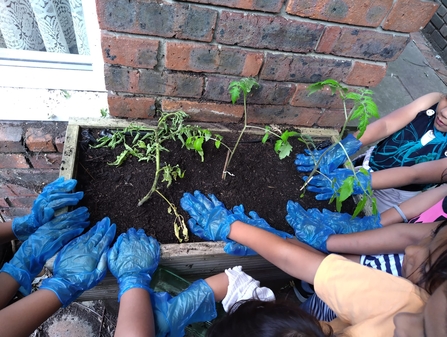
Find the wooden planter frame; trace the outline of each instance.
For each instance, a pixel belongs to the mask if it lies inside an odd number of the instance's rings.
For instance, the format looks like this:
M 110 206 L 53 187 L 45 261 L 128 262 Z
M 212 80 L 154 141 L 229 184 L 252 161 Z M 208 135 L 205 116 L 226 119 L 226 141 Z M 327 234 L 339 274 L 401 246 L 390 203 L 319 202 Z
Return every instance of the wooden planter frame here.
M 276 280 L 286 280 L 290 277 L 260 256 L 238 257 L 226 254 L 223 250 L 224 242 L 197 242 L 199 243 L 162 244 L 160 261 L 159 265 L 173 272 L 187 280 L 191 281 L 210 276 L 223 271 L 224 269 L 239 265 L 244 266 L 244 271 L 260 281 L 269 282 Z M 78 141 L 81 128 L 98 128 L 119 129 L 124 128 L 132 124 L 148 127 L 155 127 L 155 122 L 132 121 L 116 119 L 73 118 L 69 120 L 67 128 L 61 167 L 59 174 L 67 179 L 76 178 Z M 109 273 L 104 280 L 96 287 L 84 293 L 77 301 L 104 299 L 116 299 L 118 290 L 116 279 Z M 310 136 L 314 139 L 330 139 L 335 142 L 339 134 L 336 130 L 330 129 L 298 128 L 301 133 Z M 231 130 L 219 124 L 201 123 L 194 123 L 215 132 L 231 132 Z M 246 132 L 263 134 L 262 131 L 247 130 Z M 50 270 L 52 265 L 51 260 L 49 264 Z

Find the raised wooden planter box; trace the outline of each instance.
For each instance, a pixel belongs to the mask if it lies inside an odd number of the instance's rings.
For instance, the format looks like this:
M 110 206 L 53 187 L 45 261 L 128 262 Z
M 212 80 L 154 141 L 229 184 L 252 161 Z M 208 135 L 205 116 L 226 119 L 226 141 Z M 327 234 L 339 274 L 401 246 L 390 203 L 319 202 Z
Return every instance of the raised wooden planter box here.
M 244 271 L 261 281 L 267 282 L 280 279 L 286 280 L 288 276 L 260 256 L 238 257 L 226 254 L 223 250 L 224 242 L 197 242 L 199 243 L 161 244 L 161 254 L 160 265 L 189 281 L 197 280 L 221 272 L 225 269 L 238 265 L 244 265 Z M 78 141 L 81 128 L 106 128 L 111 129 L 124 128 L 132 124 L 143 125 L 147 127 L 151 126 L 150 122 L 139 122 L 114 119 L 70 119 L 67 129 L 60 175 L 66 178 L 76 178 L 77 165 L 76 160 L 78 148 Z M 96 287 L 84 293 L 78 300 L 116 299 L 117 293 L 117 287 L 116 280 L 112 275 L 108 275 L 103 282 Z M 300 128 L 301 133 L 317 138 L 334 140 L 338 135 L 337 130 L 327 129 L 320 129 Z M 218 124 L 210 124 L 196 123 L 214 132 L 225 132 L 230 130 Z

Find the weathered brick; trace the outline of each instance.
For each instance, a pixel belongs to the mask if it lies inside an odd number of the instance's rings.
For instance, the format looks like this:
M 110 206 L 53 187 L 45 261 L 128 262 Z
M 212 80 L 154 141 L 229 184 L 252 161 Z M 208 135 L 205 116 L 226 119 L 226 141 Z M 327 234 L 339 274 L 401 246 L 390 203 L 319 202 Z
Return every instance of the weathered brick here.
M 140 37 L 113 33 L 102 31 L 101 36 L 101 41 L 103 57 L 105 62 L 111 64 L 123 65 L 135 68 L 146 68 L 153 69 L 157 64 L 157 56 L 159 45 L 159 41 L 144 37 Z
M 108 102 L 110 115 L 117 117 L 129 118 L 132 119 L 137 118 L 141 118 L 145 119 L 153 117 L 155 110 L 155 99 L 147 97 L 130 97 L 116 96 L 108 95 Z
M 6 201 L 10 207 L 19 208 L 25 208 L 31 209 L 32 206 L 35 200 L 35 197 L 8 197 Z
M 236 8 L 268 12 L 279 13 L 285 0 L 187 0 L 184 2 L 190 2 L 206 4 L 210 4 L 220 6 L 224 6 L 232 8 Z
M 105 82 L 108 90 L 116 91 L 121 92 L 134 92 L 138 86 L 138 81 L 139 75 L 137 70 L 117 66 L 113 66 L 105 64 L 104 69 Z
M 342 130 L 341 129 L 344 124 L 345 120 L 344 110 L 338 110 L 334 109 L 334 110 L 330 109 L 332 110 L 324 110 L 319 119 L 317 123 L 317 125 L 321 127 L 330 128 L 338 130 Z
M 172 5 L 164 2 L 159 3 L 154 1 L 146 2 L 138 2 L 137 13 L 137 21 L 138 27 L 135 32 L 136 33 L 165 37 L 174 37 L 180 39 L 196 40 L 210 42 L 212 39 L 217 16 L 217 10 L 186 4 L 176 4 Z
M 321 58 L 310 56 L 271 53 L 267 53 L 266 60 L 260 75 L 260 79 L 279 81 L 287 81 L 303 83 L 312 83 L 323 80 L 328 78 L 332 78 L 338 81 L 343 81 L 350 70 L 352 62 L 348 60 Z
M 35 193 L 40 193 L 45 185 L 55 180 L 59 177 L 59 169 L 37 169 L 21 168 L 19 169 L 8 169 L 0 170 L 0 181 L 2 181 L 2 184 L 18 184 L 31 190 L 37 191 Z
M 324 31 L 322 36 L 315 50 L 319 53 L 330 54 L 339 39 L 341 35 L 342 28 L 339 26 L 327 26 Z
M 8 203 L 7 203 L 5 199 L 7 197 L 2 197 L 0 200 L 0 209 L 3 208 L 8 208 L 10 207 Z
M 236 123 L 240 121 L 243 115 L 243 106 L 239 105 L 223 104 L 207 102 L 198 102 L 182 100 L 162 99 L 161 107 L 163 111 L 174 111 L 181 110 L 187 113 L 192 121 L 198 121 L 215 122 L 226 123 L 224 122 Z
M 19 168 L 21 169 L 30 167 L 26 160 L 25 156 L 22 154 L 10 154 L 0 153 L 0 169 L 11 168 Z
M 139 79 L 137 92 L 146 94 L 171 96 L 182 97 L 200 98 L 203 89 L 204 83 L 203 77 L 182 73 L 174 73 L 160 72 L 149 70 L 140 70 L 139 75 Z
M 318 109 L 295 107 L 288 105 L 281 106 L 275 105 L 249 105 L 247 109 L 248 113 L 248 123 L 265 124 L 270 124 L 272 123 L 277 124 L 292 125 L 306 127 L 311 127 L 317 122 L 320 116 L 320 110 Z
M 440 30 L 441 35 L 445 38 L 447 35 L 447 25 L 444 25 Z
M 63 134 L 56 136 L 54 140 L 57 151 L 57 152 L 62 153 L 63 151 L 65 140 L 65 131 Z
M 290 104 L 294 106 L 314 108 L 343 108 L 343 103 L 339 96 L 335 94 L 333 95 L 329 87 L 325 86 L 322 90 L 309 94 L 310 93 L 308 89 L 309 85 L 300 83 L 296 85 L 296 90 L 290 103 Z
M 212 75 L 207 75 L 205 81 L 205 88 L 203 93 L 202 98 L 206 100 L 226 102 L 231 102 L 231 98 L 228 91 L 228 86 L 232 81 L 236 81 L 240 79 L 239 77 L 226 76 Z
M 437 10 L 439 6 L 439 4 L 433 1 L 419 0 L 399 0 L 395 2 L 382 27 L 383 29 L 401 32 L 406 32 L 406 33 L 419 31 L 421 29 L 426 26 Z
M 252 89 L 252 91 L 247 99 L 248 104 L 257 104 L 280 105 L 284 105 L 288 104 L 292 96 L 295 91 L 296 84 L 292 83 L 279 82 L 263 81 L 259 81 L 260 88 L 256 89 Z
M 135 31 L 136 27 L 136 23 L 137 1 L 121 0 L 107 1 L 109 0 L 96 0 L 98 19 L 100 29 L 113 31 L 117 31 L 130 32 Z
M 31 189 L 12 183 L 7 183 L 9 184 L 3 184 L 0 188 L 0 195 L 2 196 L 15 197 L 19 196 L 24 197 L 37 197 L 38 193 L 35 191 Z
M 348 76 L 346 78 L 345 83 L 350 85 L 366 87 L 374 87 L 378 85 L 385 76 L 387 68 L 386 63 L 382 64 L 376 63 L 367 63 L 359 61 L 354 61 L 352 69 Z
M 22 144 L 22 138 L 23 128 L 16 126 L 2 125 L 4 126 L 0 126 L 0 152 L 25 152 L 25 148 Z
M 424 29 L 422 30 L 424 34 L 431 34 L 435 29 L 434 25 L 430 22 L 424 27 Z
M 347 24 L 359 26 L 374 27 L 378 27 L 392 6 L 394 0 L 366 0 L 362 1 L 354 0 L 318 0 L 291 0 L 287 3 L 286 12 L 290 14 L 320 20 Z
M 29 157 L 32 167 L 40 169 L 45 169 L 50 168 L 57 169 L 60 167 L 62 158 L 62 154 L 58 153 L 35 153 Z
M 365 59 L 375 61 L 381 61 L 390 62 L 395 60 L 399 56 L 406 46 L 409 40 L 408 35 L 400 35 L 385 33 L 364 29 L 360 29 L 349 27 L 343 27 L 338 40 L 334 43 L 330 54 L 347 57 Z
M 437 10 L 436 12 L 440 17 L 444 17 L 447 13 L 447 8 L 443 5 L 441 4 Z
M 195 43 L 173 42 L 167 42 L 166 47 L 166 68 L 174 70 L 200 72 L 214 72 L 223 74 L 244 76 L 246 77 L 255 76 L 258 74 L 263 62 L 263 54 L 260 52 L 253 52 L 236 48 L 224 47 L 220 48 L 212 45 Z
M 323 25 L 302 20 L 298 20 L 287 19 L 279 16 L 271 17 L 262 15 L 223 11 L 220 15 L 215 34 L 218 43 L 256 48 L 305 53 L 314 49 L 324 29 Z
M 27 130 L 25 134 L 25 143 L 28 149 L 33 152 L 57 152 L 53 144 L 53 138 L 51 134 L 45 132 L 45 130 L 41 128 L 36 128 L 32 127 Z

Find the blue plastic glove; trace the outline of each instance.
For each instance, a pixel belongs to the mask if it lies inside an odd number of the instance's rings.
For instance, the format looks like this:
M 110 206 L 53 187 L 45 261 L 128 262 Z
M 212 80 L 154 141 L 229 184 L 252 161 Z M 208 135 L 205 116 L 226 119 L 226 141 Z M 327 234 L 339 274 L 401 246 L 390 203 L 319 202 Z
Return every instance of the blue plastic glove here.
M 313 192 L 318 193 L 315 198 L 318 200 L 327 200 L 331 198 L 342 185 L 344 180 L 349 177 L 353 177 L 354 173 L 349 169 L 336 169 L 334 172 L 323 175 L 323 174 L 313 176 L 308 183 L 307 190 Z M 371 176 L 369 172 L 365 171 L 356 171 L 356 179 L 354 179 L 353 192 L 352 194 L 362 194 L 371 187 Z M 302 178 L 307 182 L 308 178 L 307 176 Z
M 275 229 L 268 224 L 266 220 L 262 218 L 254 211 L 249 212 L 249 216 L 245 215 L 244 205 L 240 205 L 234 207 L 232 211 L 237 219 L 243 222 L 251 225 L 265 230 L 278 236 L 282 238 L 293 238 L 294 236 L 285 232 Z M 224 251 L 228 254 L 239 256 L 243 256 L 258 255 L 255 251 L 249 248 L 234 241 L 232 241 L 227 243 L 224 247 Z
M 324 208 L 321 215 L 321 220 L 324 221 L 326 226 L 330 227 L 334 230 L 336 234 L 348 234 L 363 231 L 375 229 L 383 227 L 380 221 L 381 221 L 380 214 L 368 216 L 352 218 L 351 214 L 345 213 L 332 212 Z
M 298 154 L 295 161 L 298 171 L 309 172 L 313 170 L 319 159 L 323 156 L 318 166 L 318 169 L 325 174 L 329 173 L 336 169 L 347 160 L 346 152 L 348 156 L 350 156 L 357 152 L 361 148 L 362 144 L 356 137 L 350 134 L 334 146 L 328 150 L 329 147 L 319 150 L 305 150 L 306 154 Z
M 180 201 L 181 207 L 188 212 L 191 217 L 188 221 L 188 224 L 192 232 L 203 239 L 213 241 L 223 241 L 227 242 L 231 241 L 227 237 L 230 231 L 230 225 L 237 220 L 231 212 L 212 194 L 207 197 L 199 191 L 195 190 L 193 195 L 185 192 Z
M 100 221 L 86 233 L 73 240 L 61 250 L 54 263 L 53 277 L 45 279 L 42 283 L 40 289 L 46 289 L 54 292 L 58 297 L 64 308 L 77 298 L 85 291 L 92 288 L 96 285 L 105 277 L 107 269 L 107 253 L 116 233 L 116 224 L 110 224 L 110 219 L 107 217 Z
M 13 277 L 20 285 L 19 291 L 25 295 L 30 294 L 32 281 L 41 271 L 46 261 L 53 256 L 66 244 L 74 238 L 82 233 L 85 228 L 89 225 L 89 214 L 86 207 L 81 207 L 77 209 L 60 215 L 38 228 L 20 247 L 9 263 L 5 263 L 1 271 L 7 273 Z
M 12 225 L 12 229 L 14 234 L 19 240 L 24 241 L 42 225 L 46 223 L 53 218 L 55 211 L 64 207 L 77 205 L 79 201 L 83 196 L 83 192 L 70 193 L 78 183 L 74 178 L 66 181 L 61 177 L 46 186 L 34 202 L 32 207 L 31 214 L 25 216 L 14 218 Z
M 328 253 L 326 242 L 329 236 L 336 234 L 334 230 L 328 226 L 325 225 L 325 222 L 320 219 L 316 219 L 310 215 L 308 213 L 299 203 L 289 200 L 287 204 L 287 211 L 286 220 L 294 230 L 297 238 L 301 241 L 322 252 Z
M 130 228 L 126 233 L 122 233 L 108 253 L 108 266 L 110 271 L 117 279 L 119 286 L 118 303 L 123 293 L 132 288 L 141 288 L 145 289 L 149 292 L 152 275 L 158 266 L 160 254 L 160 246 L 155 238 L 147 236 L 141 228 L 137 232 L 134 228 Z
M 185 290 L 173 298 L 169 293 L 163 292 L 151 293 L 151 301 L 154 314 L 156 330 L 156 336 L 159 337 L 171 336 L 180 337 L 185 335 L 185 327 L 190 324 L 198 322 L 203 322 L 211 320 L 217 317 L 215 301 L 214 295 L 212 290 L 204 280 L 197 280 Z

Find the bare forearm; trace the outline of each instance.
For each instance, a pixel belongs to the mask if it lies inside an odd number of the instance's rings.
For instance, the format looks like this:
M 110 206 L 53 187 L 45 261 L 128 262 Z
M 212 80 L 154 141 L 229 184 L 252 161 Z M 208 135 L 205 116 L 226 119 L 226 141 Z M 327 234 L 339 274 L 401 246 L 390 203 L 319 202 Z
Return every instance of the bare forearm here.
M 132 288 L 124 293 L 121 298 L 117 324 L 115 333 L 115 337 L 123 336 L 132 337 L 148 337 L 155 336 L 154 318 L 149 294 L 145 289 L 139 288 Z
M 222 301 L 225 297 L 227 293 L 229 282 L 228 276 L 223 272 L 212 276 L 205 279 L 205 281 L 208 285 L 213 291 L 216 303 Z
M 2 272 L 0 274 L 0 284 L 2 289 L 0 292 L 0 309 L 1 309 L 7 306 L 18 290 L 20 286 L 18 282 L 12 277 L 9 274 Z
M 61 303 L 56 295 L 52 291 L 46 290 L 40 290 L 8 306 L 0 311 L 0 315 L 1 337 L 27 337 L 46 320 L 61 307 Z
M 16 239 L 16 238 L 12 230 L 12 221 L 5 221 L 7 222 L 0 223 L 0 244 L 2 244 L 12 240 Z
M 290 242 L 264 230 L 254 227 L 239 221 L 235 221 L 231 226 L 229 238 L 252 249 L 267 260 L 288 274 L 310 283 L 313 283 L 316 272 L 319 266 L 325 257 L 323 253 L 309 250 L 299 245 L 296 245 Z
M 327 249 L 332 252 L 338 253 L 357 254 L 375 254 L 398 253 L 402 253 L 407 246 L 417 243 L 424 238 L 430 235 L 434 228 L 436 228 L 439 222 L 434 223 L 428 223 L 420 224 L 406 223 L 396 224 L 377 229 L 349 234 L 340 234 L 330 236 L 327 241 Z

